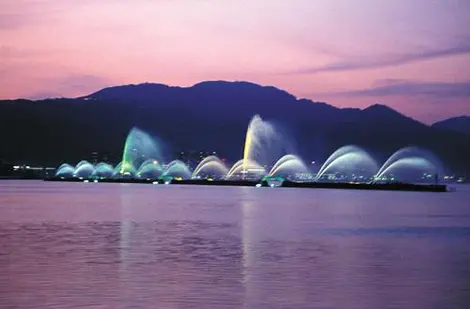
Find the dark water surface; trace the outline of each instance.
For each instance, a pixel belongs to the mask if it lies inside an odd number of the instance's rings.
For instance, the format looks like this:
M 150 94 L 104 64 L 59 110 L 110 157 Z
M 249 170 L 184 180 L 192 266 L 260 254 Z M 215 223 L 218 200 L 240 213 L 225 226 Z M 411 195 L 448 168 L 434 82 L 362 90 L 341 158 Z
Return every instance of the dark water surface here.
M 145 185 L 65 183 L 46 183 L 38 181 L 0 181 L 0 308 L 302 308 L 340 308 L 351 309 L 410 308 L 414 309 L 449 308 L 470 308 L 470 188 L 462 185 L 453 193 L 371 192 L 344 190 L 327 190 Z

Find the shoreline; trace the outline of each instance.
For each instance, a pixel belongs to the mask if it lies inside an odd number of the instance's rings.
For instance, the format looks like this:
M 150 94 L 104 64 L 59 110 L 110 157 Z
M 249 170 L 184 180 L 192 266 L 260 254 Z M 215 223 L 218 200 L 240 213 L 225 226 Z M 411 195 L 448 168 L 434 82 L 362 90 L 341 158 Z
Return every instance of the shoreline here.
M 400 183 L 379 183 L 325 182 L 296 182 L 285 180 L 280 185 L 274 187 L 287 188 L 325 189 L 348 189 L 359 190 L 404 191 L 427 192 L 449 192 L 448 188 L 446 184 L 422 184 Z M 85 182 L 108 183 L 133 183 L 142 184 L 185 185 L 226 186 L 259 187 L 271 187 L 267 181 L 237 180 L 201 180 L 197 179 L 183 180 L 179 180 L 173 179 L 169 181 L 162 180 L 142 179 L 87 179 L 71 178 L 67 179 L 57 178 L 48 178 L 43 181 L 62 182 Z

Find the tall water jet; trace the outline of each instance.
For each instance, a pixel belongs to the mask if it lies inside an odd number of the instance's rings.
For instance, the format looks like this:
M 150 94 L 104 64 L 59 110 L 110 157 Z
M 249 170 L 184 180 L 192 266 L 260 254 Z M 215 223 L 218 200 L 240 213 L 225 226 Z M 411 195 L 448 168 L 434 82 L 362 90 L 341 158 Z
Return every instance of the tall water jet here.
M 74 172 L 74 176 L 76 177 L 80 177 L 87 178 L 93 176 L 94 173 L 95 175 L 95 170 L 94 166 L 90 163 L 84 160 L 77 164 Z
M 140 167 L 142 163 L 148 159 L 155 159 L 161 161 L 162 157 L 161 151 L 156 141 L 148 134 L 141 130 L 137 128 L 133 128 L 128 135 L 125 143 L 122 162 L 121 167 L 120 174 L 125 175 L 134 175 L 137 167 Z
M 406 147 L 397 151 L 389 157 L 389 158 L 378 171 L 375 177 L 376 180 L 383 180 L 390 178 L 386 176 L 397 173 L 404 178 L 415 180 L 425 174 L 433 175 L 441 173 L 442 166 L 438 158 L 431 152 L 427 150 L 415 147 Z
M 171 162 L 170 162 L 167 167 L 162 176 L 170 176 L 174 178 L 190 179 L 192 174 L 190 170 L 187 165 L 183 162 L 179 160 L 175 160 Z
M 248 126 L 246 134 L 243 152 L 243 170 L 245 174 L 250 164 L 255 163 L 261 165 L 269 165 L 273 163 L 273 161 L 285 152 L 287 146 L 280 133 L 276 131 L 276 130 L 272 124 L 262 119 L 259 115 L 255 115 L 251 120 Z
M 272 168 L 270 172 L 269 171 L 269 176 L 295 177 L 295 174 L 300 173 L 307 173 L 308 169 L 302 160 L 297 156 L 292 154 L 288 154 L 279 159 Z
M 197 178 L 201 177 L 204 173 L 205 175 L 213 178 L 222 178 L 226 176 L 228 172 L 228 169 L 222 161 L 216 156 L 208 156 L 201 161 L 196 168 L 192 174 L 192 178 Z
M 374 175 L 378 169 L 378 164 L 367 152 L 358 146 L 348 145 L 349 146 L 344 146 L 335 151 L 326 161 L 322 166 L 317 174 L 316 179 L 319 180 L 329 171 L 353 173 L 358 173 L 365 180 Z
M 155 179 L 159 177 L 162 173 L 162 168 L 158 161 L 154 159 L 148 159 L 142 163 L 139 169 L 136 174 L 137 177 L 142 178 L 148 178 Z
M 58 167 L 55 176 L 58 177 L 73 177 L 73 176 L 75 169 L 74 167 L 66 163 L 64 163 Z
M 95 176 L 105 178 L 110 178 L 113 176 L 114 170 L 113 166 L 107 163 L 102 162 L 98 164 L 97 164 L 95 168 Z
M 266 175 L 266 170 L 259 164 L 255 161 L 242 159 L 236 162 L 232 167 L 227 174 L 226 179 L 237 178 L 248 178 L 259 179 Z

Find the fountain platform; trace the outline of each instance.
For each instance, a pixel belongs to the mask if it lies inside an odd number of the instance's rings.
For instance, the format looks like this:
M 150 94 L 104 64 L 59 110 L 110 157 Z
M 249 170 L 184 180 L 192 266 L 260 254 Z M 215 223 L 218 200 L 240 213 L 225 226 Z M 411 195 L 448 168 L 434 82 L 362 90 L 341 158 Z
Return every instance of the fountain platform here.
M 294 182 L 286 180 L 282 183 L 282 187 L 291 188 L 311 188 L 334 189 L 346 189 L 369 190 L 377 190 L 400 191 L 407 191 L 430 192 L 447 192 L 447 186 L 438 184 L 427 184 L 395 183 L 360 183 L 328 182 Z
M 399 183 L 357 183 L 335 182 L 295 182 L 286 180 L 278 187 L 287 188 L 299 188 L 322 189 L 343 189 L 366 190 L 408 191 L 425 192 L 447 192 L 447 186 L 443 184 L 421 184 Z M 43 180 L 48 181 L 71 182 L 89 182 L 112 183 L 128 183 L 151 184 L 184 185 L 226 186 L 235 186 L 254 187 L 256 186 L 269 187 L 269 183 L 266 181 L 240 180 L 211 180 L 201 179 L 179 180 L 174 179 L 170 182 L 162 180 L 142 179 L 135 179 L 131 178 L 127 179 L 90 179 L 66 178 L 52 177 Z

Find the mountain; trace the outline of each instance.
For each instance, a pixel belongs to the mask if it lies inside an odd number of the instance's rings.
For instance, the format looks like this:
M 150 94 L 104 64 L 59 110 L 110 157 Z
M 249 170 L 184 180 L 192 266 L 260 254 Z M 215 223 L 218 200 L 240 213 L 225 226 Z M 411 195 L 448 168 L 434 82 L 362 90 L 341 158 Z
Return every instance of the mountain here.
M 128 131 L 135 126 L 157 136 L 165 142 L 169 153 L 188 150 L 216 151 L 223 156 L 233 161 L 241 158 L 247 126 L 252 116 L 258 114 L 275 124 L 282 133 L 284 139 L 291 142 L 288 148 L 308 160 L 322 161 L 338 147 L 349 144 L 354 144 L 367 148 L 382 162 L 398 148 L 413 145 L 430 149 L 445 162 L 449 168 L 470 173 L 470 136 L 428 126 L 405 116 L 390 108 L 382 105 L 374 105 L 362 110 L 354 108 L 340 109 L 322 102 L 315 102 L 305 99 L 299 99 L 282 90 L 246 82 L 211 81 L 197 84 L 191 87 L 175 87 L 150 83 L 106 88 L 83 97 L 75 98 L 49 99 L 37 101 L 23 100 L 0 100 L 0 158 L 15 162 L 26 162 L 57 165 L 61 162 L 76 162 L 82 158 L 89 158 L 92 152 L 109 153 L 114 160 L 118 162 Z
M 470 134 L 470 116 L 458 116 L 460 117 L 449 118 L 449 119 L 438 122 L 432 125 L 435 128 L 452 131 L 458 132 L 466 134 Z

